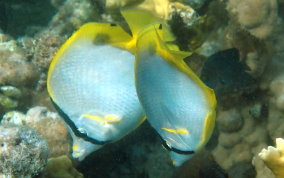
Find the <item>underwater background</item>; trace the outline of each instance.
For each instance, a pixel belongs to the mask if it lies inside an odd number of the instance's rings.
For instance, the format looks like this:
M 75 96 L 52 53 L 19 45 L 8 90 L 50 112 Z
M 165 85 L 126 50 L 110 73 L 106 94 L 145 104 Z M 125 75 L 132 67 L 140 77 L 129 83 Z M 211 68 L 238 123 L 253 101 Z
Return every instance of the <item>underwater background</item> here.
M 143 0 L 0 0 L 0 166 L 0 177 L 35 177 L 68 178 L 91 177 L 106 178 L 110 177 L 135 178 L 245 178 L 284 178 L 284 140 L 284 115 L 284 0 Z M 152 12 L 167 23 L 176 38 L 175 42 L 181 50 L 194 52 L 185 61 L 207 86 L 214 89 L 217 99 L 217 112 L 215 129 L 207 145 L 191 159 L 179 167 L 174 167 L 167 150 L 163 147 L 159 136 L 146 120 L 143 124 L 120 140 L 106 145 L 80 162 L 71 157 L 72 141 L 63 120 L 54 107 L 47 92 L 46 86 L 47 72 L 51 61 L 59 48 L 79 27 L 88 22 L 108 22 L 120 24 L 127 32 L 129 28 L 120 13 L 120 8 L 129 8 L 139 6 Z

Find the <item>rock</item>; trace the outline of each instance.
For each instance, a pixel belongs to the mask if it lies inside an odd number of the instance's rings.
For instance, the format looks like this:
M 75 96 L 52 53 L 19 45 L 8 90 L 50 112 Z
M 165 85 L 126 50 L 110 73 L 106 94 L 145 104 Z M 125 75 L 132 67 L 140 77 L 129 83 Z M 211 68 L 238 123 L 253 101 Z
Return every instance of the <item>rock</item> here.
M 25 126 L 6 124 L 2 124 L 0 127 L 0 172 L 5 176 L 10 176 L 21 177 L 19 176 L 28 177 L 35 176 L 41 172 L 46 164 L 48 156 L 48 149 L 46 141 L 42 137 L 41 135 L 34 130 Z
M 56 113 L 50 111 L 46 108 L 37 106 L 32 108 L 28 111 L 26 115 L 22 113 L 16 111 L 12 111 L 5 114 L 2 119 L 1 123 L 9 123 L 22 125 L 27 126 L 34 129 L 42 135 L 45 140 L 46 138 L 50 151 L 49 157 L 55 157 L 63 155 L 68 155 L 70 152 L 70 145 L 71 140 L 69 136 L 68 132 L 64 123 L 60 116 Z
M 70 158 L 65 155 L 57 157 L 48 159 L 48 161 L 44 171 L 40 178 L 83 178 L 83 175 L 74 168 L 70 159 Z
M 240 113 L 237 109 L 233 109 L 229 110 L 220 112 L 217 119 L 217 123 L 220 130 L 227 133 L 235 132 L 241 129 L 243 125 L 243 119 Z
M 252 178 L 256 176 L 256 172 L 254 168 L 250 163 L 251 162 L 241 162 L 235 165 L 229 170 L 229 174 L 231 178 Z
M 236 17 L 238 22 L 241 24 L 242 28 L 243 28 L 248 31 L 254 36 L 260 39 L 264 39 L 271 35 L 272 32 L 276 25 L 278 9 L 277 1 L 275 0 L 229 0 L 227 7 L 232 16 Z

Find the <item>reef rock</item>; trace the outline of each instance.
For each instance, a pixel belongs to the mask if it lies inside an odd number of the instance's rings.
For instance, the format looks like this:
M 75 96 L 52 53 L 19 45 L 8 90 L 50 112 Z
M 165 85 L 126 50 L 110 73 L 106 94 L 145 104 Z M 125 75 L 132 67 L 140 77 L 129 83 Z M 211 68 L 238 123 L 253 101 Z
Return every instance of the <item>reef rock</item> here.
M 232 16 L 236 17 L 237 20 L 244 29 L 248 31 L 254 36 L 260 39 L 263 39 L 268 37 L 272 32 L 276 25 L 277 20 L 278 16 L 277 14 L 278 12 L 278 8 L 277 1 L 275 0 L 229 0 L 227 7 L 228 11 L 230 12 Z
M 50 149 L 50 153 L 49 157 L 56 157 L 62 155 L 68 155 L 70 150 L 70 146 L 69 144 L 71 141 L 67 130 L 63 121 L 58 114 L 50 111 L 46 108 L 37 106 L 32 108 L 28 111 L 26 115 L 22 113 L 13 111 L 6 113 L 3 117 L 2 123 L 10 123 L 24 125 L 32 128 L 39 132 L 47 142 Z
M 70 158 L 65 155 L 54 158 L 52 158 L 48 159 L 47 165 L 43 173 L 40 177 L 43 178 L 83 178 L 83 175 L 74 168 L 70 159 Z
M 46 164 L 48 156 L 48 149 L 46 141 L 41 137 L 41 135 L 34 130 L 25 126 L 16 125 L 2 124 L 0 127 L 0 171 L 3 177 L 7 176 L 24 177 L 30 177 L 36 175 L 41 172 Z

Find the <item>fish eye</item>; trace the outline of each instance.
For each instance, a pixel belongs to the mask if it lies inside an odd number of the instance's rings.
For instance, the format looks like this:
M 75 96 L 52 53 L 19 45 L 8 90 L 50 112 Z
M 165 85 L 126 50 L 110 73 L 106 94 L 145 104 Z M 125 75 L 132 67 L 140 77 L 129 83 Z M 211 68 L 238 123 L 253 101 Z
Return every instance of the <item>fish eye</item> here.
M 86 130 L 82 128 L 78 128 L 77 130 L 82 134 L 87 135 L 87 134 Z
M 163 138 L 162 140 L 162 145 L 166 150 L 171 151 L 171 148 Z

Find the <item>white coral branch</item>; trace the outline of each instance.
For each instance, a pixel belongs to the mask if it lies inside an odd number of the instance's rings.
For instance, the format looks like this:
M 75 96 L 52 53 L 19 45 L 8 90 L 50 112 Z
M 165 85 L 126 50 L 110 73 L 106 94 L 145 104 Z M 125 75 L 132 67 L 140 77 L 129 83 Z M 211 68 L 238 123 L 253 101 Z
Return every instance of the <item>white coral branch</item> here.
M 284 139 L 280 138 L 277 138 L 276 141 L 276 148 L 271 146 L 270 145 L 267 149 L 263 149 L 259 154 L 260 157 L 265 163 L 272 171 L 276 176 L 278 178 L 283 178 L 284 176 Z

